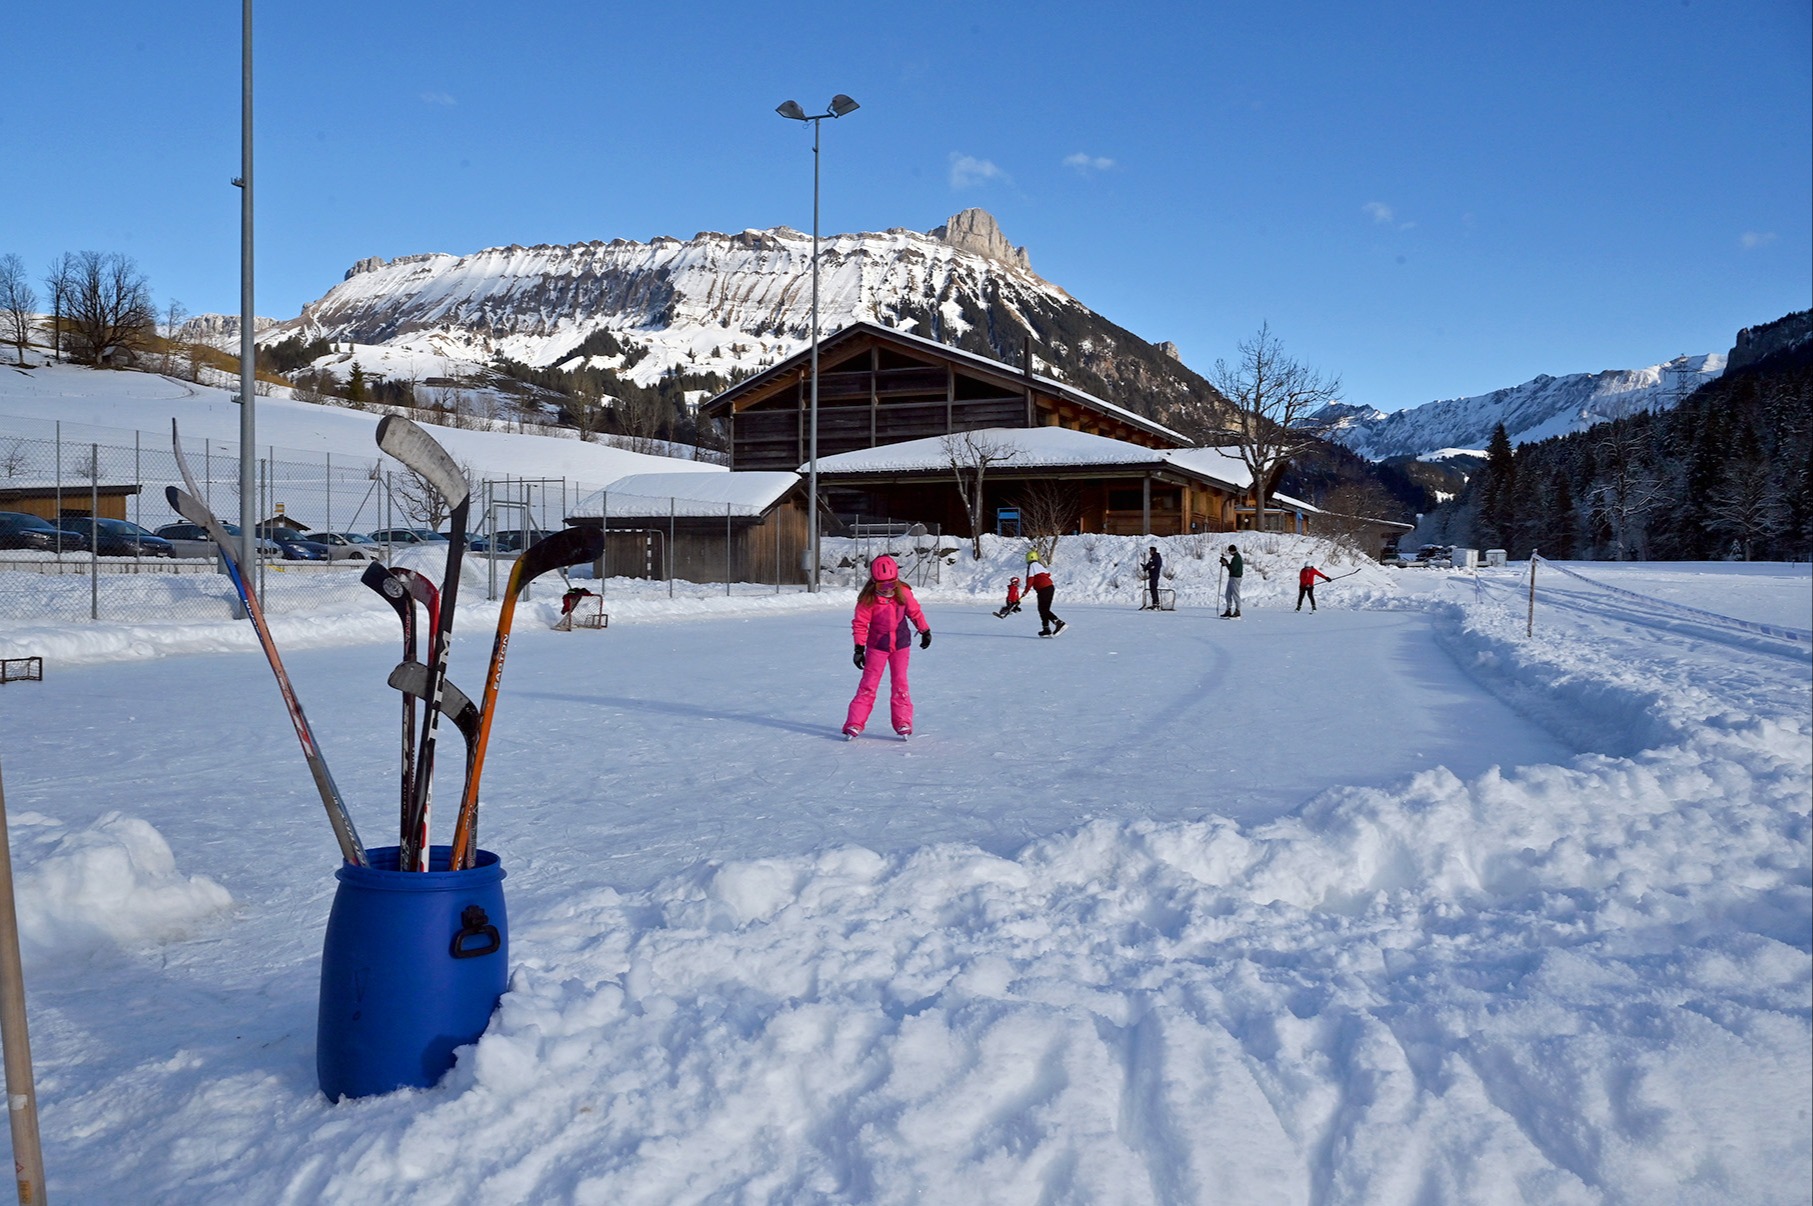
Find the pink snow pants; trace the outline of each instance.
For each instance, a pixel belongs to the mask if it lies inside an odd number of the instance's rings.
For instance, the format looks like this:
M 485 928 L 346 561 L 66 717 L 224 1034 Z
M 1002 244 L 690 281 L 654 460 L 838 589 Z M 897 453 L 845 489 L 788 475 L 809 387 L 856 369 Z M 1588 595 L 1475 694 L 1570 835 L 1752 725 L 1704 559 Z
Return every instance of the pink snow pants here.
M 867 722 L 875 703 L 879 685 L 884 669 L 890 670 L 890 708 L 892 724 L 896 732 L 912 732 L 913 707 L 909 692 L 908 673 L 910 650 L 909 645 L 892 651 L 883 651 L 871 647 L 866 650 L 864 667 L 857 691 L 849 706 L 843 732 L 860 732 Z

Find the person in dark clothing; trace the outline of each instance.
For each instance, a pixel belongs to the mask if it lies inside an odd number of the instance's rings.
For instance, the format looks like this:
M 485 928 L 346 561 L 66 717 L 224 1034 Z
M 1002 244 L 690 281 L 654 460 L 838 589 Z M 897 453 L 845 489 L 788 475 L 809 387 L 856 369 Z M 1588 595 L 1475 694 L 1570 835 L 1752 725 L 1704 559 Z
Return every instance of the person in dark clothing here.
M 1162 558 L 1157 546 L 1149 546 L 1148 556 L 1141 563 L 1146 575 L 1149 598 L 1147 609 L 1160 609 L 1159 583 L 1162 566 Z
M 1302 567 L 1299 574 L 1299 591 L 1296 608 L 1300 612 L 1305 598 L 1309 602 L 1312 613 L 1316 611 L 1316 604 L 1314 594 L 1314 587 L 1317 580 L 1330 581 L 1331 579 L 1307 561 Z
M 1220 564 L 1227 570 L 1227 579 L 1222 618 L 1240 618 L 1241 589 L 1244 570 L 1244 562 L 1237 545 L 1230 544 L 1225 555 L 1220 558 Z

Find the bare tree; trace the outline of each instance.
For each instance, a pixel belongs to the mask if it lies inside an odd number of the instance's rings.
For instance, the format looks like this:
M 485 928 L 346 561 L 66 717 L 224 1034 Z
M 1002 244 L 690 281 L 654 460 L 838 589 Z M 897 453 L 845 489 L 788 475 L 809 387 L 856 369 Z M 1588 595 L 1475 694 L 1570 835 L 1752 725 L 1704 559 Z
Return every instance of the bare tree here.
M 1030 484 L 1020 498 L 1021 532 L 1030 539 L 1045 565 L 1053 564 L 1057 545 L 1060 537 L 1077 529 L 1081 514 L 1081 498 L 1075 486 L 1047 479 L 1041 479 Z
M 61 360 L 63 347 L 62 333 L 75 274 L 75 261 L 73 256 L 65 252 L 52 261 L 44 279 L 48 299 L 52 305 L 53 329 L 53 360 Z
M 0 254 L 0 325 L 4 326 L 16 348 L 17 364 L 25 368 L 25 350 L 31 333 L 37 302 L 36 294 L 28 279 L 23 261 L 16 253 Z
M 619 446 L 631 451 L 653 455 L 662 455 L 666 448 L 659 438 L 664 417 L 663 409 L 656 399 L 645 396 L 618 399 L 612 407 L 622 439 L 617 442 Z
M 161 371 L 167 375 L 174 375 L 178 372 L 180 354 L 185 350 L 177 332 L 188 315 L 186 307 L 178 300 L 172 299 L 167 302 L 163 315 L 162 334 L 165 345 L 162 352 L 163 367 Z
M 436 529 L 448 518 L 450 511 L 446 500 L 426 477 L 405 465 L 400 471 L 391 475 L 390 489 L 397 506 L 414 522 L 411 526 L 424 526 Z M 462 476 L 470 483 L 477 479 L 476 472 L 470 463 L 462 461 L 459 466 Z
M 94 365 L 102 365 L 110 354 L 122 352 L 131 357 L 144 349 L 148 334 L 155 329 L 156 315 L 147 281 L 134 262 L 122 254 L 87 251 L 74 256 L 73 273 L 67 304 L 72 350 Z
M 1263 528 L 1265 503 L 1279 476 L 1291 460 L 1317 441 L 1304 422 L 1314 413 L 1337 399 L 1341 388 L 1339 377 L 1328 378 L 1288 356 L 1279 340 L 1264 323 L 1254 338 L 1239 343 L 1240 360 L 1235 366 L 1218 359 L 1209 378 L 1226 398 L 1238 423 L 1230 436 L 1253 480 L 1254 527 Z
M 991 466 L 1010 461 L 1017 453 L 1017 448 L 1001 435 L 985 429 L 951 433 L 942 437 L 942 449 L 952 470 L 970 523 L 974 558 L 980 560 L 982 556 L 980 538 L 984 531 L 984 479 Z
M 1790 511 L 1771 478 L 1769 465 L 1760 459 L 1733 464 L 1727 471 L 1727 481 L 1710 499 L 1711 526 L 1716 530 L 1730 533 L 1746 562 L 1751 560 L 1755 542 L 1778 535 L 1788 527 Z
M 568 419 L 577 431 L 582 441 L 590 442 L 596 440 L 604 425 L 607 415 L 604 397 L 598 387 L 589 383 L 580 383 L 573 386 L 566 412 Z
M 1642 442 L 1621 423 L 1606 424 L 1608 434 L 1593 449 L 1600 471 L 1587 497 L 1610 528 L 1617 560 L 1640 559 L 1645 534 L 1643 522 L 1648 513 L 1667 499 L 1670 493 L 1664 481 L 1644 460 Z

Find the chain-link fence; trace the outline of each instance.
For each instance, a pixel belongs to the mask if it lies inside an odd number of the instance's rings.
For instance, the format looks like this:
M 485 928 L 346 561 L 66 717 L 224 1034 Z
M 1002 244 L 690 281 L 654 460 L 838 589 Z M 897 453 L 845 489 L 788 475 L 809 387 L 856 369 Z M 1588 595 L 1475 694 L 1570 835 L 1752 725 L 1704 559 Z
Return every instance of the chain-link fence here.
M 209 620 L 233 615 L 235 596 L 211 545 L 169 505 L 164 488 L 183 482 L 168 435 L 8 416 L 0 421 L 0 619 L 20 621 Z M 254 474 L 260 553 L 252 572 L 263 607 L 274 614 L 366 602 L 356 579 L 370 559 L 389 560 L 411 528 L 435 526 L 407 473 L 381 458 L 261 446 Z M 482 482 L 482 497 L 500 504 L 474 510 L 505 532 L 528 526 L 542 532 L 562 527 L 567 506 L 589 488 L 563 479 L 509 479 Z M 204 503 L 237 534 L 240 511 L 240 462 L 237 443 L 184 437 L 183 452 Z M 328 543 L 325 563 L 286 553 L 281 538 L 292 533 Z M 24 514 L 59 530 L 52 539 L 22 535 L 3 516 Z
M 167 434 L 0 416 L 0 622 L 207 621 L 233 617 L 237 600 L 212 547 L 169 506 L 164 488 L 183 482 Z M 562 478 L 496 477 L 474 483 L 469 564 L 485 577 L 496 599 L 521 548 L 570 522 L 599 522 L 608 533 L 602 567 L 606 580 L 639 579 L 670 594 L 778 592 L 805 588 L 808 575 L 807 515 L 796 474 L 692 473 L 641 474 L 621 481 L 642 489 L 604 488 Z M 357 581 L 371 558 L 389 561 L 414 540 L 409 529 L 443 528 L 442 515 L 408 472 L 385 458 L 262 446 L 254 472 L 260 553 L 251 575 L 264 609 L 273 614 L 385 606 Z M 943 561 L 939 531 L 922 525 L 859 520 L 848 539 L 826 537 L 822 551 L 825 581 L 861 576 L 872 556 L 892 552 L 916 585 L 934 584 Z M 203 502 L 236 533 L 241 506 L 238 443 L 185 437 L 182 448 Z M 5 515 L 24 513 L 59 529 L 58 548 L 36 547 L 7 533 Z M 281 536 L 330 539 L 328 562 L 286 557 Z M 173 542 L 169 549 L 141 538 L 160 534 Z

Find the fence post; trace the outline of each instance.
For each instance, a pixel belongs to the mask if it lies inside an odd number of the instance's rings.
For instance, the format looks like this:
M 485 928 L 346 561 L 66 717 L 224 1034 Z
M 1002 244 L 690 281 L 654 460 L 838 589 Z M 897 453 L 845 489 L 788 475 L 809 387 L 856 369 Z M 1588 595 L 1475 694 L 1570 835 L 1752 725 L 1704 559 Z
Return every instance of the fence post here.
M 677 499 L 670 494 L 670 525 L 666 550 L 667 572 L 670 600 L 674 595 L 674 571 L 675 551 L 674 547 L 675 525 L 675 518 L 677 510 Z
M 600 490 L 601 512 L 601 528 L 605 537 L 601 554 L 599 568 L 599 591 L 601 598 L 604 596 L 609 575 L 609 554 L 608 491 Z
M 727 597 L 731 596 L 731 580 L 733 576 L 731 543 L 732 503 L 726 502 L 726 591 Z
M 98 509 L 98 443 L 91 443 L 91 463 L 90 468 L 91 490 L 89 519 L 91 546 L 90 554 L 91 570 L 91 621 L 98 621 L 98 546 L 99 542 Z
M 331 452 L 325 454 L 325 490 L 326 496 L 324 529 L 331 532 L 333 528 L 332 521 L 332 505 L 333 483 L 331 463 Z
M 1528 602 L 1528 609 L 1526 623 L 1526 638 L 1533 637 L 1533 619 L 1535 596 L 1535 589 L 1536 567 L 1539 559 L 1536 550 L 1532 548 L 1530 556 L 1530 572 Z

